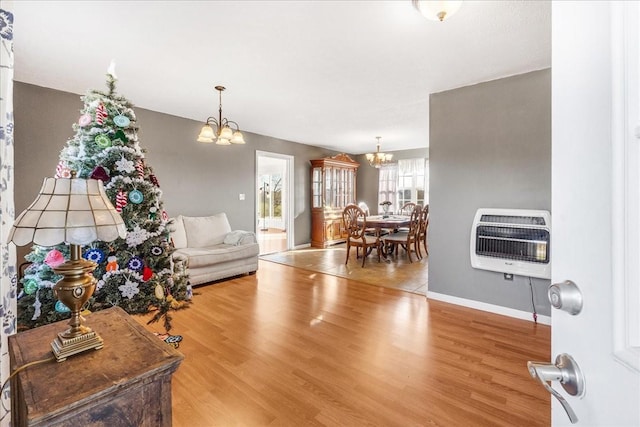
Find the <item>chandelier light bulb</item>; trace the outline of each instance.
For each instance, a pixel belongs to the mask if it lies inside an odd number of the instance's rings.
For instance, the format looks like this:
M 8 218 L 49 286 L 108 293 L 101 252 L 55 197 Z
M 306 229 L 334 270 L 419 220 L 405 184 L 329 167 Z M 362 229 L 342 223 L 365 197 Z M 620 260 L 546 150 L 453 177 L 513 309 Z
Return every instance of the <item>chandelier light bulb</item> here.
M 460 8 L 462 4 L 462 1 L 451 1 L 443 0 L 439 1 L 435 0 L 412 0 L 413 5 L 425 18 L 436 21 L 443 21 L 454 15 Z

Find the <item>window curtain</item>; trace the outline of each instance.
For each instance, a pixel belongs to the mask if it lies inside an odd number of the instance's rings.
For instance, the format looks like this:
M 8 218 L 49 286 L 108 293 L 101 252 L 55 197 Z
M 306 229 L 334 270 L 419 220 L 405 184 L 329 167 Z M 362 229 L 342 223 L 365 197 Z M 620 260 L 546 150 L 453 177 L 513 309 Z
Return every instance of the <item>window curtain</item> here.
M 379 181 L 378 204 L 378 213 L 383 213 L 382 206 L 379 204 L 385 201 L 391 201 L 392 205 L 390 210 L 394 211 L 399 209 L 399 207 L 395 207 L 396 201 L 396 195 L 398 171 L 398 166 L 395 164 L 390 164 L 384 165 L 379 169 Z
M 1 274 L 0 281 L 0 315 L 2 319 L 2 324 L 0 330 L 0 378 L 3 384 L 10 374 L 10 367 L 8 351 L 8 336 L 16 333 L 16 250 L 14 245 L 6 243 L 7 238 L 15 217 L 14 206 L 14 178 L 13 169 L 14 165 L 13 134 L 14 125 L 13 120 L 13 15 L 11 11 L 13 7 L 13 1 L 3 1 L 0 10 L 0 149 L 0 267 Z M 8 386 L 2 390 L 0 397 L 0 426 L 10 426 L 10 391 Z

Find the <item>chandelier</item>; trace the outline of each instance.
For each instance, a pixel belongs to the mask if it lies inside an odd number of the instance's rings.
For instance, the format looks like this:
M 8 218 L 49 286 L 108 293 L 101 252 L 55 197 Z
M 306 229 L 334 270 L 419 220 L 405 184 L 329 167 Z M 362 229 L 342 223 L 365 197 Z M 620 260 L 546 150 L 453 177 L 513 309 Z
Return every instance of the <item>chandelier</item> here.
M 222 118 L 222 100 L 221 102 L 222 92 L 226 88 L 223 86 L 215 86 L 215 88 L 219 93 L 219 114 L 217 119 L 214 117 L 208 117 L 198 136 L 197 141 L 204 143 L 212 143 L 215 141 L 217 145 L 245 144 L 245 141 L 237 123 L 226 118 Z M 232 130 L 231 126 L 234 126 L 235 130 Z M 215 129 L 211 126 L 215 124 Z
M 377 151 L 374 153 L 370 153 L 366 154 L 366 158 L 371 166 L 375 168 L 379 168 L 384 165 L 388 164 L 392 161 L 393 154 L 387 154 L 380 151 L 380 142 L 381 136 L 376 137 L 377 141 Z
M 463 1 L 450 1 L 444 0 L 440 1 L 430 0 L 412 0 L 413 5 L 426 19 L 443 21 L 457 12 Z

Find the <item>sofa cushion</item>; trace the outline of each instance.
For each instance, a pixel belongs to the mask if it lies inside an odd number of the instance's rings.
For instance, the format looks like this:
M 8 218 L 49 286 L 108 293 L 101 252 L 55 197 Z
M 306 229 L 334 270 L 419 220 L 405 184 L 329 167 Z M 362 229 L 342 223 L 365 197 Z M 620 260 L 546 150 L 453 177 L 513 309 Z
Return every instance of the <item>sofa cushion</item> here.
M 202 248 L 217 245 L 223 243 L 225 236 L 232 230 L 225 213 L 220 213 L 215 215 L 204 217 L 191 217 L 183 216 L 183 221 L 189 248 Z
M 209 266 L 235 260 L 256 256 L 259 254 L 259 244 L 239 245 L 240 246 L 220 244 L 204 248 L 196 248 L 190 247 L 179 250 L 175 253 L 179 256 L 184 256 L 188 257 L 188 268 L 193 269 Z
M 186 248 L 188 243 L 187 242 L 187 238 L 183 222 L 183 218 L 181 214 L 179 216 L 173 219 L 173 223 L 169 225 L 171 232 L 171 237 L 173 241 L 174 247 L 177 249 Z

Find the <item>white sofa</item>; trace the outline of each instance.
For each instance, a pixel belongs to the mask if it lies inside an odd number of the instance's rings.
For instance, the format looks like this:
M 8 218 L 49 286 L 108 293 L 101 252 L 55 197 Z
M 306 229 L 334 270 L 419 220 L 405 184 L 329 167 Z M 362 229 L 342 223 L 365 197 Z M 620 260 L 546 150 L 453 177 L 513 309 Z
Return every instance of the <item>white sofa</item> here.
M 181 215 L 174 218 L 171 236 L 176 250 L 172 256 L 176 259 L 186 259 L 190 284 L 194 286 L 239 275 L 256 273 L 258 266 L 259 246 L 254 232 L 239 230 L 232 230 L 225 213 L 220 213 L 215 215 L 203 217 L 190 217 Z

